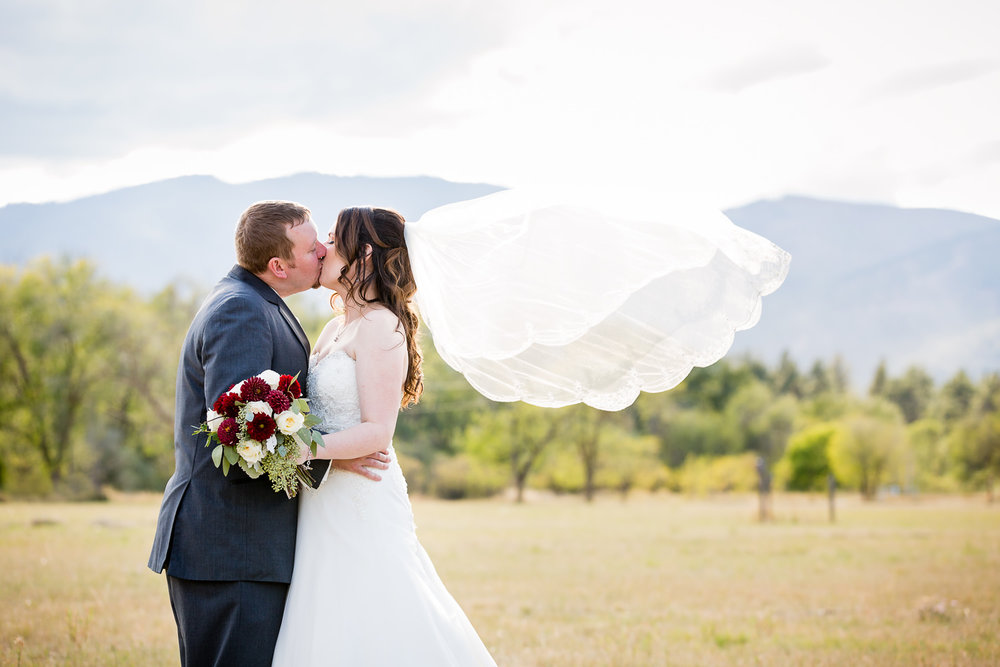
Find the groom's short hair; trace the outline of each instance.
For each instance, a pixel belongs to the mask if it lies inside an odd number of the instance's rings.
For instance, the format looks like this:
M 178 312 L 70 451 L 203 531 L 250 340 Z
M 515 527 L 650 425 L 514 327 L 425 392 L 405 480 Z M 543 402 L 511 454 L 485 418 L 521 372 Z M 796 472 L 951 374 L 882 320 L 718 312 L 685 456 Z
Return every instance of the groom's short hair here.
M 287 230 L 310 219 L 311 211 L 299 203 L 288 201 L 263 201 L 253 204 L 244 211 L 237 225 L 235 237 L 235 247 L 238 264 L 252 273 L 257 274 L 264 272 L 271 258 L 276 257 L 291 261 L 293 256 L 293 245 L 287 234 Z

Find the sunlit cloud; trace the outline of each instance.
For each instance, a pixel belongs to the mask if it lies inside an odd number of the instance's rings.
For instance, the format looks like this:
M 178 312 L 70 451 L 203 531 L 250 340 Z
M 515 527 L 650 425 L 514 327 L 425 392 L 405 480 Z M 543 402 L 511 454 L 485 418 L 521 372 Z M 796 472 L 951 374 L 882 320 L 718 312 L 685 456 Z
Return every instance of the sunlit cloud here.
M 1000 72 L 1000 60 L 984 59 L 976 59 L 912 68 L 895 73 L 876 84 L 872 92 L 872 96 L 896 96 L 909 95 L 970 81 L 988 75 Z
M 307 171 L 378 176 L 427 175 L 502 185 L 601 182 L 704 192 L 724 207 L 791 192 L 843 199 L 939 203 L 1000 217 L 1000 190 L 987 182 L 997 162 L 990 144 L 1000 110 L 1000 45 L 991 26 L 1000 24 L 1000 5 L 971 0 L 934 0 L 917 7 L 903 0 L 845 0 L 841 3 L 719 0 L 701 4 L 623 0 L 612 5 L 598 0 L 508 1 L 484 4 L 466 0 L 342 2 L 299 0 L 281 4 L 150 0 L 124 9 L 110 0 L 81 3 L 42 0 L 5 7 L 0 55 L 17 65 L 0 71 L 0 203 L 60 199 L 197 172 L 237 182 Z
M 813 48 L 800 46 L 763 53 L 746 58 L 739 63 L 712 75 L 707 82 L 708 87 L 724 92 L 737 93 L 749 87 L 780 79 L 811 73 L 828 67 L 831 63 L 829 59 Z

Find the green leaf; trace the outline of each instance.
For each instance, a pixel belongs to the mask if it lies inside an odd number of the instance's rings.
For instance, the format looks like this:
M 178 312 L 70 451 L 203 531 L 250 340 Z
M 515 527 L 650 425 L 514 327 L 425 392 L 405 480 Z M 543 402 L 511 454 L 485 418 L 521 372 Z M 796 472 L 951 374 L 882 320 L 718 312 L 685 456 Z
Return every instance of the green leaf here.
M 230 468 L 230 464 L 228 460 L 229 459 L 222 459 L 222 468 L 224 476 L 228 476 L 228 473 Z
M 311 414 L 307 414 L 304 418 L 303 426 L 310 427 L 315 425 L 323 421 L 318 417 Z
M 276 450 L 280 457 L 285 457 L 287 453 L 287 448 L 283 445 L 279 445 L 276 449 Z
M 312 440 L 310 444 L 310 449 L 313 455 L 316 456 L 318 447 L 324 446 L 323 435 L 318 431 L 312 431 Z
M 225 450 L 225 457 L 230 464 L 236 464 L 239 460 L 239 455 L 237 452 L 235 447 L 231 446 L 226 446 L 224 452 Z
M 220 444 L 213 450 L 211 456 L 214 464 L 217 469 L 220 465 L 222 457 L 224 447 Z
M 297 411 L 302 412 L 308 412 L 308 403 L 307 399 L 300 398 L 296 399 L 292 402 L 293 407 L 297 409 Z

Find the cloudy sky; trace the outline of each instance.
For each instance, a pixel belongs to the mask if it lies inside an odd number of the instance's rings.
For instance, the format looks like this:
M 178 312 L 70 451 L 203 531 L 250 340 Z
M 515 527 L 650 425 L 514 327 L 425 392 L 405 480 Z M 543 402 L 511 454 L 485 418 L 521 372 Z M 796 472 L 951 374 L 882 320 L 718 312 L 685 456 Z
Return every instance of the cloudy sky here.
M 0 203 L 60 200 L 184 174 L 212 174 L 233 183 L 309 170 L 342 175 L 428 175 L 511 186 L 615 181 L 652 189 L 699 191 L 725 207 L 790 193 L 860 201 L 952 208 L 1000 217 L 1000 3 L 983 0 L 614 0 L 287 0 L 283 2 L 208 0 L 0 0 Z

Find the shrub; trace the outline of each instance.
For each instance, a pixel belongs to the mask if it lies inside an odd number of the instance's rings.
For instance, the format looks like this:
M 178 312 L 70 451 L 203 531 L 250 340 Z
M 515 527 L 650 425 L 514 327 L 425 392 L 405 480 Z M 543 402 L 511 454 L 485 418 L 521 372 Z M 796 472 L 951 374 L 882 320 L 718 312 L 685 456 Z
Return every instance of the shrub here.
M 433 495 L 445 499 L 456 499 L 477 498 L 493 496 L 505 488 L 508 477 L 505 469 L 480 462 L 464 454 L 451 457 L 442 457 L 437 459 L 433 466 L 430 485 Z

